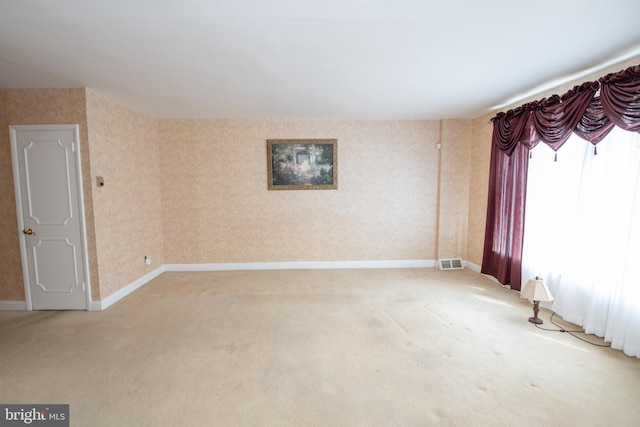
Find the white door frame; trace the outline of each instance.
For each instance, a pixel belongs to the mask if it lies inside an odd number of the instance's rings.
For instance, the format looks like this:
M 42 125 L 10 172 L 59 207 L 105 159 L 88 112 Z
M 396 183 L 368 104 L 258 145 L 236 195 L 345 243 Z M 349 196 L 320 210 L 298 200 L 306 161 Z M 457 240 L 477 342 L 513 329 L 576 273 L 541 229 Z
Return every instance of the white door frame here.
M 91 288 L 89 270 L 89 264 L 87 244 L 83 189 L 82 180 L 82 166 L 80 152 L 79 125 L 75 124 L 65 124 L 61 125 L 9 125 L 12 157 L 14 186 L 16 203 L 17 221 L 21 257 L 25 296 L 26 309 L 31 312 L 33 308 L 29 279 L 26 240 L 23 234 L 24 226 L 24 221 L 22 205 L 22 194 L 20 186 L 20 180 L 18 164 L 17 141 L 17 131 L 72 131 L 77 145 L 75 152 L 75 162 L 76 182 L 78 197 L 78 211 L 80 227 L 81 243 L 83 270 L 87 287 L 85 294 L 86 300 L 86 311 L 91 310 Z

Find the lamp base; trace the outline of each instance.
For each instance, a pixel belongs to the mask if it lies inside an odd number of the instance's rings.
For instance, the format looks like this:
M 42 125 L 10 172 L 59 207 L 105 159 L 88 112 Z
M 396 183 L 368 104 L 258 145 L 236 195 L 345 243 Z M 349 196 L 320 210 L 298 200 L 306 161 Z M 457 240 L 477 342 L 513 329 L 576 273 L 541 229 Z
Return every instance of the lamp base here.
M 539 301 L 533 301 L 534 303 L 533 308 L 534 316 L 529 318 L 529 322 L 536 324 L 543 324 L 543 320 L 539 318 L 538 319 L 539 307 Z

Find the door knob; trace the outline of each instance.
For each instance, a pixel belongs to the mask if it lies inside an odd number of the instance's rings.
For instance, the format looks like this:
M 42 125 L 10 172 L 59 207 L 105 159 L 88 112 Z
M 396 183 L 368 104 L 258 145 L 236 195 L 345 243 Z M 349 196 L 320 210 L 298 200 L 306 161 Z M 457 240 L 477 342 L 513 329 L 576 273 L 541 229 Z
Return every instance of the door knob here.
M 22 231 L 26 235 L 32 235 L 36 233 L 30 228 Z

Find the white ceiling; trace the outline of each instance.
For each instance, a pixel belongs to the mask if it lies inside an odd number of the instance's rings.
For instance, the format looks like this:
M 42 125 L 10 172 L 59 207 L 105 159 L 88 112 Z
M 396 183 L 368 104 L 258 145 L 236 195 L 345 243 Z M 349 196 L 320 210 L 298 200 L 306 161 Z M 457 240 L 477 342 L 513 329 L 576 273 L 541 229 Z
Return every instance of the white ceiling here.
M 531 2 L 499 0 L 175 0 L 0 0 L 0 88 L 52 87 L 90 87 L 137 110 L 158 118 L 241 118 L 268 117 L 381 119 L 429 119 L 474 117 L 530 94 L 526 92 L 578 76 L 583 72 L 640 54 L 640 0 L 538 0 Z

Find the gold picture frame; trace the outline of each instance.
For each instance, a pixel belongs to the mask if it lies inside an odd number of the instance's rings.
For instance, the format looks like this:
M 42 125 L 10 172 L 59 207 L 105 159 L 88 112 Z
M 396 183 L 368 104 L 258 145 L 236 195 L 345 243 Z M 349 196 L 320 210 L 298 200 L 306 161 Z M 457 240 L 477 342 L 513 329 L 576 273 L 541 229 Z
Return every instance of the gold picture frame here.
M 322 190 L 338 188 L 338 172 L 337 139 L 269 139 L 267 143 L 268 189 L 273 190 Z

